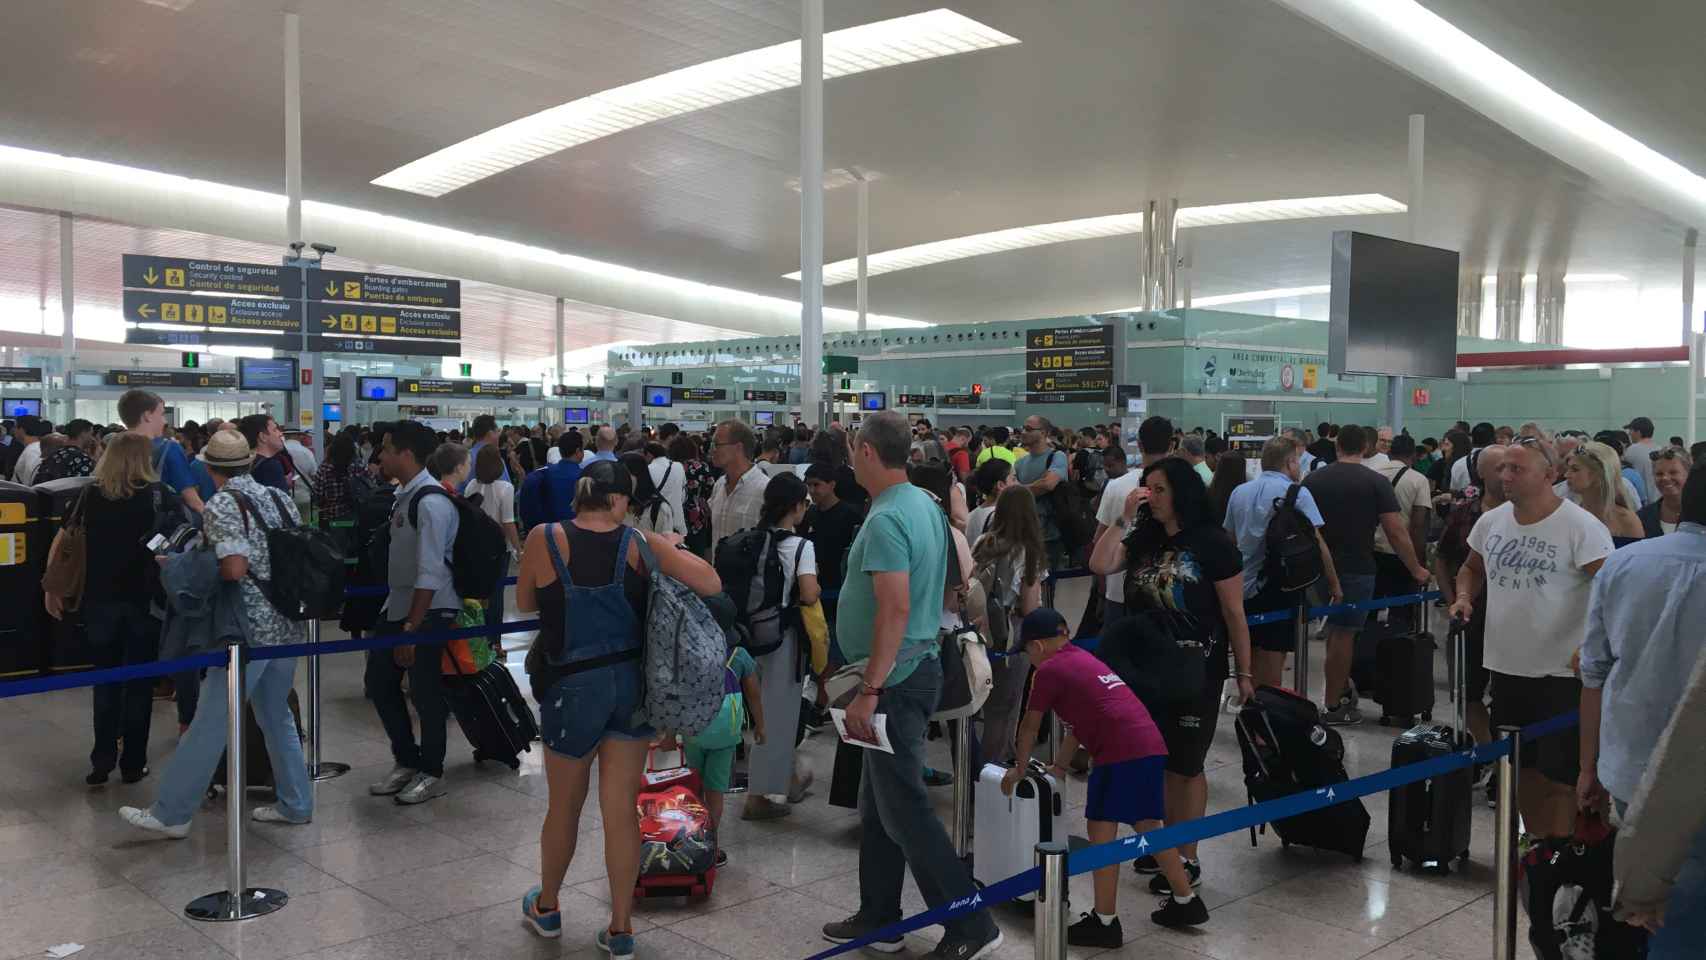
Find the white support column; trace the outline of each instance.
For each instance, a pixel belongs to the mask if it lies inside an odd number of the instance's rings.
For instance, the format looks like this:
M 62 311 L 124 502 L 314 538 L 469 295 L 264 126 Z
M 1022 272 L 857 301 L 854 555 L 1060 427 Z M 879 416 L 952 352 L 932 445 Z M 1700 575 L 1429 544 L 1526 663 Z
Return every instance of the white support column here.
M 284 18 L 284 97 L 286 214 L 285 231 L 287 244 L 303 242 L 301 210 L 303 189 L 301 140 L 300 49 L 300 16 L 295 13 L 285 13 Z M 303 272 L 302 332 L 305 340 L 300 344 L 299 365 L 307 382 L 300 384 L 295 395 L 297 406 L 294 425 L 310 431 L 320 456 L 325 456 L 330 447 L 322 418 L 324 390 L 324 366 L 320 354 L 308 350 L 306 337 L 313 331 L 306 299 L 306 272 Z M 287 252 L 287 263 L 301 258 L 297 250 Z M 353 391 L 343 391 L 341 396 L 353 397 Z
M 76 417 L 75 407 L 76 389 L 75 381 L 76 347 L 74 324 L 75 295 L 74 278 L 73 216 L 69 213 L 61 213 L 59 220 L 60 246 L 60 294 L 63 326 L 62 335 L 63 386 L 64 407 L 57 419 L 62 424 Z
M 854 172 L 857 179 L 857 272 L 856 289 L 857 331 L 864 332 L 867 328 L 868 300 L 869 209 L 869 182 L 862 172 Z
M 1694 328 L 1693 314 L 1694 284 L 1698 230 L 1690 227 L 1685 234 L 1683 249 L 1682 278 L 1682 321 L 1683 341 L 1685 345 L 1692 343 Z
M 820 415 L 823 315 L 823 0 L 802 0 L 801 91 L 801 177 L 801 300 L 800 395 L 802 420 L 816 427 L 825 426 Z
M 1419 218 L 1424 199 L 1425 115 L 1413 114 L 1408 117 L 1408 147 L 1407 164 L 1408 186 L 1406 228 L 1408 241 L 1419 242 Z M 1390 376 L 1388 380 L 1387 404 L 1389 421 L 1395 435 L 1402 431 L 1406 397 L 1405 376 Z

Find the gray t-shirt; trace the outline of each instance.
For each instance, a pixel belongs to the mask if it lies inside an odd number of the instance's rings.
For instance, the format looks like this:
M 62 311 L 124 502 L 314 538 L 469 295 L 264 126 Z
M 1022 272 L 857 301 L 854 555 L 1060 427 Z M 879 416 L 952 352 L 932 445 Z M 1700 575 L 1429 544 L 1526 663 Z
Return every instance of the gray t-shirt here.
M 1041 479 L 1045 473 L 1051 471 L 1057 474 L 1060 483 L 1066 483 L 1069 476 L 1066 455 L 1062 452 L 1052 449 L 1043 454 L 1029 454 L 1019 460 L 1014 468 L 1014 476 L 1019 483 L 1028 485 Z M 1045 541 L 1057 541 L 1061 539 L 1061 533 L 1055 518 L 1053 495 L 1043 495 L 1036 498 L 1038 515 Z
M 1650 454 L 1658 450 L 1658 445 L 1651 440 L 1647 439 L 1630 445 L 1625 452 L 1623 458 L 1624 463 L 1635 471 L 1641 479 L 1639 493 L 1643 502 L 1650 502 L 1659 498 L 1653 478 L 1653 463 Z M 1632 503 L 1630 508 L 1637 508 Z

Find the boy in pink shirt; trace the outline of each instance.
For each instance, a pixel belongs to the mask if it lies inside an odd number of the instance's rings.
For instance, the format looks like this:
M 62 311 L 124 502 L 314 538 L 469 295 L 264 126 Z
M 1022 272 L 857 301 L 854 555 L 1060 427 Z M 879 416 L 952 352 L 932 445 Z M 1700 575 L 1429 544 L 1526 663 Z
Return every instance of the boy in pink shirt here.
M 1026 654 L 1036 670 L 1027 709 L 1017 733 L 1016 756 L 1023 762 L 1033 751 L 1045 712 L 1052 710 L 1068 726 L 1060 756 L 1070 757 L 1081 743 L 1092 757 L 1086 805 L 1087 833 L 1093 845 L 1115 841 L 1120 823 L 1128 824 L 1141 833 L 1163 827 L 1166 748 L 1162 736 L 1145 708 L 1114 670 L 1082 648 L 1072 645 L 1067 623 L 1056 610 L 1041 607 L 1025 617 L 1019 630 Z M 1070 945 L 1112 949 L 1123 945 L 1123 933 L 1116 912 L 1118 865 L 1094 870 L 1095 906 L 1067 930 Z M 1206 905 L 1195 895 L 1176 848 L 1154 853 L 1172 892 L 1150 916 L 1155 923 L 1169 927 L 1198 925 L 1209 919 Z M 1024 773 L 1022 765 L 1007 772 L 1002 789 L 1009 795 Z M 1050 771 L 1060 781 L 1068 771 L 1056 764 Z

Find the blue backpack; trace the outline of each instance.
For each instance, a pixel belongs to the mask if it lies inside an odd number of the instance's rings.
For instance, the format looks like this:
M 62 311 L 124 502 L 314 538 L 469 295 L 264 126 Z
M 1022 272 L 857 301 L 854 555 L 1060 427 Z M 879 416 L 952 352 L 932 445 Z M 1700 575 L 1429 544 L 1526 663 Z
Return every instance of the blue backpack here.
M 555 464 L 530 472 L 524 480 L 517 494 L 517 513 L 521 528 L 525 530 L 543 523 L 554 522 L 565 523 L 574 518 L 574 490 L 581 473 L 581 465 L 573 461 L 562 460 Z

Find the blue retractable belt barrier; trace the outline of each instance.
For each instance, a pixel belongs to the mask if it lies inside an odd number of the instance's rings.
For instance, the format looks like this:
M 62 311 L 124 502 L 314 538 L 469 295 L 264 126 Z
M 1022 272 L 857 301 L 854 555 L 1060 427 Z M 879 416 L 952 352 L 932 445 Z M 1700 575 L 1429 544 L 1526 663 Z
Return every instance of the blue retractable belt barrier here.
M 1242 807 L 1068 853 L 1068 875 L 1074 876 L 1126 862 L 1152 853 L 1313 811 L 1495 760 L 1510 753 L 1509 741 L 1499 740 L 1465 750 L 1260 803 Z M 832 949 L 814 955 L 807 960 L 821 960 L 972 911 L 991 907 L 1041 888 L 1041 871 L 1034 867 L 982 889 L 978 895 L 929 910 Z M 1569 728 L 1578 722 L 1578 713 L 1573 711 L 1521 728 L 1524 740 Z

